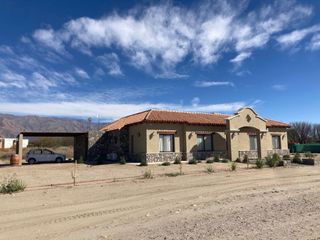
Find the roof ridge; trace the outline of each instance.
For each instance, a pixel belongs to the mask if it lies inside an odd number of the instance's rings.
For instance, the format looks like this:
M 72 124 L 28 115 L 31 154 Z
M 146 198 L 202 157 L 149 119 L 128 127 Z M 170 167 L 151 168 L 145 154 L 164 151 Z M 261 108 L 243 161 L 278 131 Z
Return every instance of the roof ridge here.
M 181 113 L 194 114 L 198 114 L 213 115 L 218 115 L 229 116 L 231 115 L 220 113 L 215 113 L 217 112 L 212 113 L 208 112 L 199 112 L 185 111 L 173 110 L 157 109 L 151 109 L 150 113 L 152 111 L 170 112 Z
M 152 110 L 153 109 L 149 109 L 144 111 L 143 111 L 128 115 L 125 116 L 117 120 L 115 120 L 115 122 L 121 119 L 123 119 L 133 116 L 143 113 L 147 112 L 151 112 Z

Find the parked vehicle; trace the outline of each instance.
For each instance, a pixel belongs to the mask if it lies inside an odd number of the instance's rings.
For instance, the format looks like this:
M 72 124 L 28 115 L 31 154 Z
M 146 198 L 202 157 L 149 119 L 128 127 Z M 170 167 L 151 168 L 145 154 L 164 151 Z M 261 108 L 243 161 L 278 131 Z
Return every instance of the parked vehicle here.
M 39 162 L 55 162 L 60 163 L 66 160 L 66 156 L 62 154 L 56 153 L 48 149 L 31 149 L 26 155 L 26 160 L 29 164 L 33 164 Z

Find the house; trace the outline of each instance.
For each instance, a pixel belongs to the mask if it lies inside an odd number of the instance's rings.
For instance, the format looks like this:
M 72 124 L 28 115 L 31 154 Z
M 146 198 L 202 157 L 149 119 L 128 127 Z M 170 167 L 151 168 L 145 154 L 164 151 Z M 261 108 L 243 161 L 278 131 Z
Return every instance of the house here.
M 268 155 L 275 153 L 282 155 L 288 154 L 287 130 L 290 126 L 288 124 L 272 120 L 265 119 L 261 117 L 251 108 L 242 108 L 232 116 L 223 114 L 201 113 L 184 112 L 160 110 L 149 110 L 124 117 L 106 126 L 102 130 L 106 135 L 108 152 L 126 156 L 130 159 L 140 160 L 145 159 L 149 162 L 154 162 L 173 161 L 177 156 L 184 160 L 188 160 L 192 158 L 199 159 L 205 159 L 217 156 L 234 160 L 238 158 L 242 159 L 246 155 L 252 159 L 262 158 Z
M 0 149 L 9 149 L 14 148 L 16 147 L 17 139 L 15 138 L 0 138 Z M 24 139 L 23 142 L 23 148 L 27 148 L 29 143 L 29 140 L 28 139 Z

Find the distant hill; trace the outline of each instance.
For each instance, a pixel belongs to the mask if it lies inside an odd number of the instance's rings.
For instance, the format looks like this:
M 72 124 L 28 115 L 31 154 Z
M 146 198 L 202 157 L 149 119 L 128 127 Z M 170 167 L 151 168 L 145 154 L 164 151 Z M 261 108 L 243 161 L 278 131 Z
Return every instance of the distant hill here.
M 88 121 L 82 120 L 63 118 L 48 117 L 30 116 L 18 116 L 6 114 L 0 114 L 0 136 L 5 137 L 16 137 L 19 132 L 24 131 L 52 132 L 75 132 L 88 131 L 89 125 L 90 125 Z M 91 129 L 97 129 L 106 124 L 100 124 L 100 126 L 94 123 L 91 123 Z

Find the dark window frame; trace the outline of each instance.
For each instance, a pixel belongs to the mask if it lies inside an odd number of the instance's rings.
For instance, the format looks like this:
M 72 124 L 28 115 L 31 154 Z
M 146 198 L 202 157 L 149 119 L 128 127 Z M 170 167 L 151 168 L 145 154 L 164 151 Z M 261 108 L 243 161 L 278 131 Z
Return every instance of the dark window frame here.
M 175 152 L 175 134 L 159 134 L 159 149 L 161 153 L 170 153 Z M 160 144 L 161 138 L 161 136 L 170 136 L 172 141 L 172 151 L 165 151 L 161 150 Z
M 197 134 L 197 152 L 210 152 L 214 151 L 213 140 L 213 134 Z M 205 139 L 204 140 L 205 136 L 210 136 L 211 142 L 210 149 L 207 150 L 206 148 Z M 199 150 L 198 147 L 198 137 L 201 136 L 203 141 L 203 145 L 204 149 L 203 150 Z
M 271 137 L 272 143 L 272 149 L 275 150 L 280 150 L 281 148 L 281 136 L 279 135 L 272 135 L 272 139 Z M 277 137 L 279 141 L 278 144 L 279 142 L 279 148 L 274 148 L 273 142 L 273 138 L 276 137 Z

